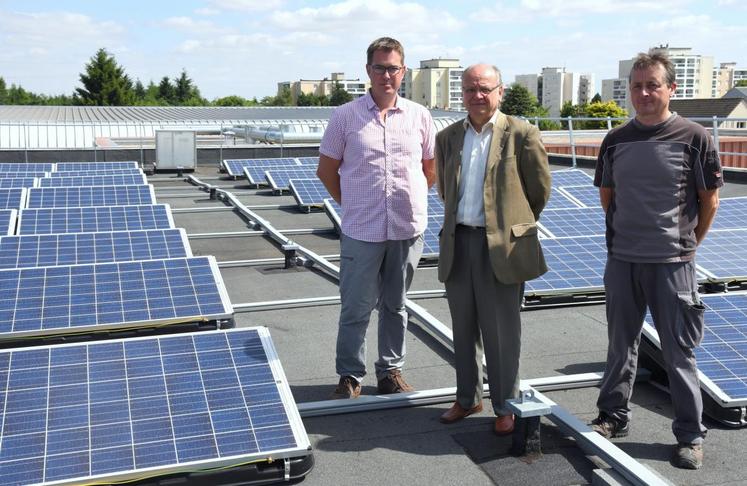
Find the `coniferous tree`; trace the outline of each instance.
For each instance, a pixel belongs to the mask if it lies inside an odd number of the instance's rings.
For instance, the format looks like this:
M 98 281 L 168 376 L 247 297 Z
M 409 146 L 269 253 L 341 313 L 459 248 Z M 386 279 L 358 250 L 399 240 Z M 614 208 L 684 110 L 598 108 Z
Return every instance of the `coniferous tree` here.
M 114 106 L 131 105 L 134 100 L 133 86 L 131 80 L 124 72 L 124 68 L 118 65 L 113 55 L 109 54 L 106 49 L 100 48 L 85 67 L 85 72 L 80 74 L 80 80 L 83 86 L 82 88 L 77 88 L 74 97 L 75 104 L 83 105 Z

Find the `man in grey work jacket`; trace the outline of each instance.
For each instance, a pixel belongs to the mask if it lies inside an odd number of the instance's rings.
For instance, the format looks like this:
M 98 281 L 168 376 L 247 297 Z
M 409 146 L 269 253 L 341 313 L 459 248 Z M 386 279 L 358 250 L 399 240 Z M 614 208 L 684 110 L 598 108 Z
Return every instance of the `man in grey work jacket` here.
M 609 340 L 606 369 L 597 403 L 599 415 L 592 423 L 593 429 L 608 439 L 628 435 L 631 412 L 628 404 L 633 389 L 642 324 L 648 306 L 660 339 L 675 416 L 672 429 L 677 441 L 672 461 L 677 468 L 696 469 L 702 465 L 705 430 L 701 420 L 703 407 L 694 352 L 702 337 L 704 309 L 698 296 L 694 262 L 696 247 L 704 239 L 718 208 L 718 189 L 723 183 L 717 150 L 704 128 L 669 111 L 669 99 L 675 91 L 675 70 L 671 60 L 660 54 L 640 54 L 635 60 L 629 79 L 631 99 L 636 112 L 635 119 L 609 132 L 601 145 L 594 182 L 600 189 L 601 204 L 606 214 L 608 258 L 604 276 Z

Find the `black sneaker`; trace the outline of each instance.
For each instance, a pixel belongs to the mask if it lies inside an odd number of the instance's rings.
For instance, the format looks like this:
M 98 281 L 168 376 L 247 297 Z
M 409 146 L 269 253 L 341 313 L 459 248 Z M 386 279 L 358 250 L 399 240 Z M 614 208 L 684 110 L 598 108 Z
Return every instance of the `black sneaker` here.
M 414 391 L 414 388 L 405 382 L 400 370 L 396 369 L 392 370 L 389 370 L 385 376 L 378 380 L 378 394 L 389 394 Z
M 351 376 L 342 376 L 340 379 L 338 384 L 331 397 L 333 399 L 350 399 L 359 397 L 361 390 L 361 384 L 356 379 Z
M 628 435 L 629 431 L 629 423 L 626 421 L 621 421 L 613 418 L 601 411 L 596 419 L 592 420 L 591 425 L 593 430 L 607 439 L 624 437 Z
M 694 470 L 698 469 L 702 466 L 703 456 L 703 449 L 702 444 L 698 444 L 678 443 L 675 448 L 675 453 L 672 462 L 675 467 Z

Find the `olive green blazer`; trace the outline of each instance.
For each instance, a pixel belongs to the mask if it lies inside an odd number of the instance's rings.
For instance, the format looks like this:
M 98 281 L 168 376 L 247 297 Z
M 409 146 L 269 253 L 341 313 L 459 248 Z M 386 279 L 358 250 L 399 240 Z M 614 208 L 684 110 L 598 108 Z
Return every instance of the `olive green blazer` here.
M 493 131 L 486 168 L 483 192 L 488 250 L 493 271 L 498 281 L 507 284 L 523 282 L 537 277 L 546 272 L 547 268 L 538 237 L 536 222 L 550 195 L 551 181 L 547 155 L 536 127 L 524 121 L 499 112 Z M 454 254 L 454 242 L 462 152 L 465 131 L 463 121 L 459 121 L 437 133 L 435 154 L 437 170 L 437 188 L 445 204 L 445 214 L 440 237 L 439 280 L 445 281 L 451 272 Z

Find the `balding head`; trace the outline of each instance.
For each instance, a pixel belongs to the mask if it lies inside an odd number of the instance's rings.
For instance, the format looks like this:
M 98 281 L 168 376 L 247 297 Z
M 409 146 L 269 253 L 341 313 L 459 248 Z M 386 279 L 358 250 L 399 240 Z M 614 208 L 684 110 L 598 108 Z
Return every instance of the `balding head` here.
M 479 132 L 499 108 L 502 100 L 504 90 L 499 69 L 492 65 L 481 63 L 470 66 L 463 72 L 462 79 L 463 103 L 469 114 L 470 123 Z

